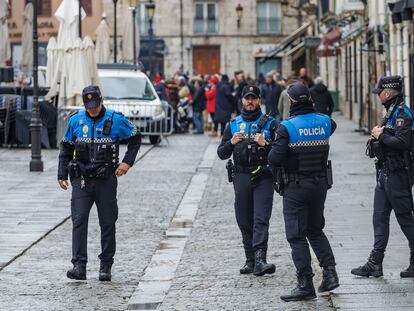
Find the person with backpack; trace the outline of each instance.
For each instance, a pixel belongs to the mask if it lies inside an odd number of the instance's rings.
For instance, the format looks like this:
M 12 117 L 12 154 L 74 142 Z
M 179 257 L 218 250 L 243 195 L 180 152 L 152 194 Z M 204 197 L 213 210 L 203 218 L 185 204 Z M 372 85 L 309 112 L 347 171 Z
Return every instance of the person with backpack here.
M 367 262 L 362 266 L 352 269 L 351 273 L 358 276 L 371 276 L 378 277 L 383 276 L 383 269 L 382 264 L 389 237 L 389 230 L 390 214 L 393 209 L 400 226 L 409 243 L 411 253 L 409 267 L 400 273 L 400 277 L 414 277 L 414 225 L 412 187 L 413 179 L 411 175 L 411 158 L 413 114 L 404 102 L 403 91 L 403 80 L 401 76 L 389 76 L 380 78 L 377 86 L 373 91 L 380 99 L 387 112 L 382 124 L 373 128 L 371 132 L 372 136 L 367 145 L 367 155 L 376 159 L 377 183 L 375 190 L 373 219 L 374 237 L 374 245 Z

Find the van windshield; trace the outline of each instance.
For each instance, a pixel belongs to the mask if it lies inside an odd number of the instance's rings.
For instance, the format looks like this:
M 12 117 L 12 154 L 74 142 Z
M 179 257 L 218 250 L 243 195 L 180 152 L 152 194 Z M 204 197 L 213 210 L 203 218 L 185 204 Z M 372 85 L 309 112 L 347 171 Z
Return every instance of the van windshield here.
M 151 88 L 150 84 L 146 78 L 140 77 L 100 77 L 101 89 L 102 94 L 104 99 L 111 100 L 120 100 L 124 99 L 137 100 L 152 100 L 157 99 Z

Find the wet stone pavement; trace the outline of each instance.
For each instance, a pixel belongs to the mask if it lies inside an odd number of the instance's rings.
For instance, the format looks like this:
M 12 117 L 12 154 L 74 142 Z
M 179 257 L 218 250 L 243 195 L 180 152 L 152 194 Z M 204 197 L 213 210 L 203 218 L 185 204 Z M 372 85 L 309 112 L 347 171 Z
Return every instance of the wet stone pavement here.
M 211 156 L 219 141 L 202 136 L 180 135 L 171 137 L 168 144 L 153 149 L 124 177 L 120 179 L 119 192 L 120 213 L 117 228 L 117 250 L 111 283 L 98 282 L 99 230 L 95 208 L 90 216 L 88 280 L 80 282 L 68 280 L 65 275 L 70 266 L 71 230 L 70 220 L 63 223 L 0 272 L 0 310 L 253 310 L 414 310 L 414 280 L 399 278 L 399 271 L 407 266 L 409 252 L 407 242 L 392 214 L 390 242 L 384 262 L 384 277 L 376 279 L 357 278 L 349 273 L 352 268 L 365 262 L 372 245 L 373 235 L 371 216 L 375 175 L 372 161 L 364 156 L 366 137 L 354 132 L 356 125 L 340 116 L 335 116 L 339 126 L 332 140 L 331 155 L 334 168 L 334 188 L 328 192 L 326 208 L 326 233 L 331 242 L 336 257 L 341 286 L 331 294 L 319 295 L 314 301 L 285 303 L 278 298 L 295 285 L 294 269 L 290 254 L 290 248 L 285 239 L 281 202 L 281 198 L 275 193 L 269 240 L 268 261 L 276 264 L 276 274 L 262 277 L 242 276 L 238 272 L 244 260 L 240 234 L 234 216 L 234 192 L 224 170 L 225 162 Z M 15 184 L 25 184 L 26 177 L 33 183 L 44 184 L 43 175 L 33 177 L 7 170 L 9 166 L 0 161 Z M 68 193 L 65 197 L 58 198 L 64 212 L 58 214 L 66 218 L 69 207 Z M 0 226 L 0 247 L 15 240 L 4 233 Z M 321 274 L 316 259 L 313 255 L 316 287 L 320 284 Z M 55 186 L 48 185 L 47 194 L 59 193 Z M 49 209 L 52 202 L 39 202 L 37 210 L 42 210 L 42 204 Z M 1 203 L 7 192 L 1 189 L 0 196 Z M 26 211 L 30 206 L 30 201 L 24 201 Z M 24 209 L 23 204 L 16 204 L 17 210 Z M 5 215 L 0 213 L 0 223 Z M 10 167 L 15 162 L 9 160 Z

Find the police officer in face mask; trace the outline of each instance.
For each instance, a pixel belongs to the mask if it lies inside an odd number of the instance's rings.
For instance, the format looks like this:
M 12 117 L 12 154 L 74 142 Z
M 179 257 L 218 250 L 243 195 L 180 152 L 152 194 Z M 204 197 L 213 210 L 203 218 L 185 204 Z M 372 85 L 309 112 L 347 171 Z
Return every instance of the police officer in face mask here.
M 136 126 L 132 124 L 122 115 L 104 107 L 100 89 L 96 86 L 88 86 L 83 91 L 83 99 L 85 108 L 71 116 L 61 144 L 61 150 L 59 155 L 58 180 L 61 189 L 68 190 L 68 174 L 72 185 L 71 215 L 73 225 L 72 240 L 72 258 L 73 268 L 67 272 L 67 278 L 82 280 L 86 278 L 88 217 L 91 207 L 95 203 L 97 207 L 99 222 L 101 229 L 101 242 L 102 252 L 99 256 L 101 262 L 99 274 L 99 281 L 111 281 L 111 268 L 115 251 L 115 225 L 118 215 L 118 211 L 116 194 L 117 190 L 117 177 L 124 175 L 134 163 L 137 154 L 141 144 L 141 135 L 137 130 Z M 127 152 L 119 165 L 119 140 L 128 140 Z
M 260 89 L 255 86 L 245 86 L 242 92 L 242 103 L 243 107 L 240 115 L 231 121 L 225 129 L 222 141 L 218 148 L 218 156 L 223 160 L 228 159 L 233 155 L 234 167 L 229 159 L 228 165 L 229 181 L 233 180 L 235 195 L 235 205 L 236 219 L 242 234 L 242 239 L 246 257 L 246 263 L 240 270 L 240 274 L 248 274 L 252 273 L 257 276 L 261 276 L 265 274 L 271 274 L 275 272 L 275 265 L 267 263 L 266 258 L 268 243 L 269 222 L 272 210 L 273 196 L 272 175 L 268 165 L 267 155 L 270 150 L 270 142 L 274 140 L 277 124 L 272 117 L 262 114 L 260 107 Z
M 329 148 L 329 139 L 336 128 L 336 124 L 329 116 L 316 113 L 311 98 L 309 90 L 303 83 L 297 82 L 288 86 L 287 92 L 290 102 L 290 118 L 282 122 L 277 131 L 277 137 L 269 154 L 269 162 L 277 170 L 278 182 L 283 200 L 283 211 L 285 223 L 286 236 L 292 250 L 292 256 L 297 272 L 297 286 L 288 295 L 280 296 L 283 301 L 295 301 L 312 299 L 316 297 L 313 280 L 309 242 L 316 255 L 323 270 L 323 280 L 319 288 L 320 292 L 333 290 L 339 286 L 338 277 L 335 268 L 335 259 L 329 242 L 323 231 L 325 223 L 324 214 L 324 206 L 328 188 L 331 184 L 330 172 L 327 168 Z
M 364 265 L 352 270 L 352 274 L 360 276 L 370 276 L 379 277 L 383 275 L 382 264 L 389 236 L 389 224 L 391 211 L 393 210 L 401 229 L 408 240 L 411 254 L 409 267 L 400 273 L 400 277 L 414 277 L 414 223 L 412 194 L 411 190 L 413 181 L 412 159 L 410 152 L 412 138 L 413 114 L 406 105 L 402 94 L 403 86 L 402 78 L 398 76 L 382 77 L 373 92 L 378 95 L 387 112 L 382 124 L 373 128 L 371 133 L 372 137 L 367 145 L 367 155 L 376 159 L 377 179 L 377 184 L 375 189 L 373 221 L 374 233 L 374 247 L 367 261 Z

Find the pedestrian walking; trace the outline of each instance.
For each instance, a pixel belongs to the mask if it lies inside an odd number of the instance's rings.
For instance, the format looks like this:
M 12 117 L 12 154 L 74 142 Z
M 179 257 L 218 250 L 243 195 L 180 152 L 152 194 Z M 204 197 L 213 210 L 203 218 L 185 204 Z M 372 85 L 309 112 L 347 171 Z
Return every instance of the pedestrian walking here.
M 319 77 L 315 79 L 315 85 L 313 85 L 310 89 L 311 96 L 314 103 L 315 110 L 320 113 L 327 114 L 329 117 L 332 114 L 334 106 L 334 102 L 332 96 L 330 92 L 320 77 Z
M 393 210 L 403 233 L 407 238 L 411 253 L 409 267 L 400 273 L 400 277 L 414 277 L 414 226 L 412 188 L 413 182 L 413 173 L 410 150 L 412 138 L 413 112 L 405 105 L 403 94 L 403 79 L 399 76 L 389 76 L 380 78 L 377 86 L 373 91 L 380 99 L 387 112 L 381 125 L 374 127 L 371 132 L 372 138 L 368 143 L 368 155 L 372 158 L 376 158 L 377 182 L 374 197 L 373 225 L 374 231 L 374 245 L 367 262 L 362 266 L 351 270 L 352 274 L 360 276 L 370 276 L 379 277 L 383 275 L 383 269 L 382 264 L 389 237 L 389 229 L 390 215 Z
M 234 102 L 235 100 L 232 94 L 228 76 L 224 74 L 221 80 L 217 85 L 216 97 L 215 101 L 216 105 L 215 106 L 215 110 L 214 121 L 220 123 L 220 135 L 223 137 L 226 124 L 230 121 L 232 112 L 234 111 Z
M 153 83 L 154 84 L 154 88 L 158 95 L 161 101 L 168 101 L 168 99 L 166 89 L 167 87 L 165 82 L 162 77 L 162 74 L 159 72 L 157 72 Z
M 336 129 L 336 123 L 327 116 L 315 112 L 310 94 L 309 89 L 299 81 L 288 86 L 287 95 L 290 100 L 290 118 L 283 121 L 277 130 L 276 139 L 269 154 L 269 161 L 276 171 L 278 190 L 283 197 L 283 212 L 285 224 L 286 236 L 292 250 L 292 258 L 296 267 L 297 285 L 289 294 L 279 297 L 285 301 L 291 301 L 306 300 L 316 298 L 315 289 L 313 283 L 313 273 L 311 265 L 311 258 L 308 241 L 314 251 L 323 270 L 323 277 L 322 282 L 318 289 L 321 292 L 333 290 L 339 286 L 338 277 L 335 268 L 335 259 L 329 242 L 323 231 L 325 223 L 324 214 L 324 208 L 327 190 L 331 186 L 330 173 L 328 169 L 329 138 Z
M 92 205 L 96 203 L 101 231 L 101 245 L 102 251 L 99 257 L 101 261 L 99 275 L 99 281 L 111 281 L 111 269 L 116 248 L 115 231 L 115 225 L 118 215 L 117 196 L 117 177 L 125 175 L 133 164 L 141 144 L 141 135 L 137 130 L 136 126 L 132 124 L 122 115 L 104 107 L 101 93 L 98 86 L 88 86 L 83 91 L 83 100 L 85 108 L 71 116 L 62 141 L 58 169 L 58 183 L 62 189 L 67 190 L 69 185 L 68 180 L 69 175 L 72 187 L 71 214 L 73 227 L 72 234 L 72 258 L 73 268 L 67 272 L 67 278 L 82 280 L 86 279 L 88 219 Z M 119 165 L 119 144 L 120 140 L 128 140 L 127 152 Z
M 283 90 L 281 86 L 275 82 L 273 76 L 273 72 L 266 74 L 266 81 L 261 87 L 262 100 L 263 100 L 265 107 L 266 114 L 270 115 L 278 122 L 280 122 L 280 117 L 278 107 L 280 97 Z
M 194 82 L 194 87 L 191 105 L 192 105 L 193 111 L 193 120 L 195 127 L 196 130 L 195 134 L 203 134 L 204 132 L 203 116 L 202 114 L 206 107 L 206 99 L 205 95 L 204 90 L 202 87 L 202 80 L 196 79 Z
M 218 122 L 214 120 L 216 119 L 214 118 L 215 112 L 216 100 L 217 86 L 218 80 L 216 76 L 212 76 L 209 81 L 208 85 L 206 85 L 204 89 L 205 91 L 205 95 L 207 103 L 206 105 L 206 109 L 207 111 L 210 115 L 212 122 L 213 120 L 214 127 L 212 133 L 209 135 L 214 137 L 217 136 L 218 126 Z
M 240 270 L 240 274 L 248 274 L 252 273 L 257 276 L 275 273 L 275 265 L 267 263 L 268 236 L 269 224 L 272 210 L 273 196 L 272 175 L 267 162 L 267 155 L 270 150 L 270 142 L 274 140 L 277 124 L 271 116 L 262 114 L 260 106 L 260 89 L 255 86 L 246 86 L 242 93 L 242 100 L 243 108 L 240 115 L 231 121 L 225 130 L 222 141 L 218 148 L 218 155 L 220 159 L 225 160 L 233 156 L 234 166 L 230 160 L 228 164 L 229 181 L 233 181 L 235 196 L 235 209 L 237 223 L 242 234 L 242 238 L 246 259 L 245 265 Z

